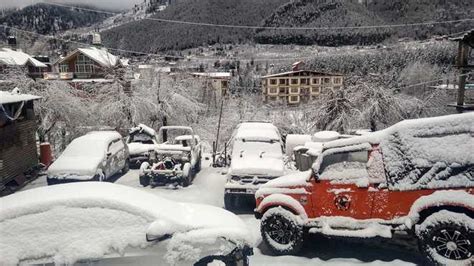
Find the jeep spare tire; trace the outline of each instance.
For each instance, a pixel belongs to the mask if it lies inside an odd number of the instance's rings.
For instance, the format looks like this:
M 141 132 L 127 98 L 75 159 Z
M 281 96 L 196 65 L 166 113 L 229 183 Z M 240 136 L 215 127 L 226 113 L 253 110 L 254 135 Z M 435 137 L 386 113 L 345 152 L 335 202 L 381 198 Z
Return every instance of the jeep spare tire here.
M 261 234 L 263 240 L 273 253 L 277 255 L 295 255 L 301 250 L 303 243 L 303 227 L 301 218 L 295 215 L 291 212 L 281 207 L 275 207 L 277 208 L 272 208 L 263 214 L 261 222 Z
M 425 255 L 429 262 L 439 265 L 472 265 L 474 250 L 474 219 L 462 213 L 456 213 L 443 210 L 430 215 L 421 224 L 416 226 L 416 233 L 419 239 L 419 244 L 421 252 Z
M 150 183 L 150 179 L 149 175 L 146 172 L 146 170 L 150 170 L 151 168 L 150 164 L 147 162 L 143 162 L 140 167 L 139 172 L 139 177 L 140 185 L 144 186 L 142 187 L 147 187 Z

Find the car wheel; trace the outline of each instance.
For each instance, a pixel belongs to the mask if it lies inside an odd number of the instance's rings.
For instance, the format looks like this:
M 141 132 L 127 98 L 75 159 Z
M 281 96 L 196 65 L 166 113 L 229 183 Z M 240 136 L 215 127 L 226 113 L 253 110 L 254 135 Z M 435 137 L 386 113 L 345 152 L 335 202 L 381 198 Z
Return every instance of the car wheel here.
M 182 170 L 183 171 L 182 180 L 183 187 L 185 187 L 189 186 L 192 182 L 192 173 L 191 164 L 189 163 L 185 163 Z
M 147 187 L 150 183 L 150 178 L 146 172 L 144 171 L 152 168 L 148 162 L 145 162 L 141 164 L 139 172 L 139 179 L 140 185 L 144 186 L 142 187 Z
M 303 228 L 301 218 L 286 210 L 281 207 L 273 208 L 264 213 L 261 222 L 261 231 L 262 239 L 274 254 L 279 255 L 295 255 L 301 250 L 303 243 Z
M 461 213 L 455 213 L 444 210 L 433 214 L 424 220 L 421 224 L 416 226 L 416 233 L 418 237 L 420 250 L 431 264 L 448 265 L 456 264 L 457 265 L 472 265 L 472 257 L 474 253 L 474 220 L 466 215 Z
M 128 159 L 125 161 L 125 164 L 121 171 L 123 175 L 124 174 L 125 174 L 129 171 L 130 167 L 130 163 Z

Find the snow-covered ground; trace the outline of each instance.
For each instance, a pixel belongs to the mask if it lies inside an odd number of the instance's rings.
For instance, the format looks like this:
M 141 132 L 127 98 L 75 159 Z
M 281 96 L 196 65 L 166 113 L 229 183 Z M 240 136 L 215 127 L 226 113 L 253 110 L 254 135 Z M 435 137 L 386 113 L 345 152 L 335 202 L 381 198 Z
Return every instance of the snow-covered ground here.
M 316 265 L 320 264 L 339 265 L 412 265 L 422 263 L 421 258 L 415 249 L 400 248 L 392 244 L 376 240 L 350 241 L 338 239 L 332 239 L 321 236 L 312 236 L 304 248 L 301 256 L 272 256 L 261 242 L 260 231 L 260 221 L 254 218 L 251 205 L 240 210 L 238 215 L 248 226 L 255 240 L 254 254 L 250 259 L 251 265 Z M 138 178 L 138 170 L 130 170 L 126 175 L 113 177 L 113 182 L 153 192 L 165 198 L 176 201 L 207 204 L 223 208 L 224 188 L 226 180 L 220 169 L 209 167 L 210 161 L 204 160 L 202 164 L 203 168 L 194 181 L 188 188 L 144 188 L 140 186 Z M 24 190 L 47 185 L 45 175 L 25 186 Z

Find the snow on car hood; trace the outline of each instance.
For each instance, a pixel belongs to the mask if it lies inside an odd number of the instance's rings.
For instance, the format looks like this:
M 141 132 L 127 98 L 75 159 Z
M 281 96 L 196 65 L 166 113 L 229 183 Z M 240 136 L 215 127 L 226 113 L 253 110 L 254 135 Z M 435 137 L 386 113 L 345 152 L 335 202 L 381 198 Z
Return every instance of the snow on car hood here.
M 78 178 L 82 177 L 87 178 L 91 178 L 96 174 L 98 167 L 101 163 L 103 159 L 102 157 L 75 157 L 61 156 L 48 168 L 47 175 L 53 177 L 70 176 L 74 176 Z
M 148 152 L 148 151 L 153 150 L 158 146 L 155 144 L 146 144 L 135 142 L 132 143 L 128 143 L 129 153 L 131 155 L 137 155 Z
M 306 171 L 293 173 L 283 176 L 277 178 L 269 181 L 261 186 L 261 188 L 276 188 L 285 187 L 304 186 L 309 184 L 307 181 L 309 178 L 311 174 L 311 170 Z
M 190 249 L 193 253 L 191 259 L 199 258 L 212 246 L 218 245 L 223 253 L 232 251 L 236 246 L 250 245 L 254 242 L 242 220 L 234 214 L 219 208 L 204 205 L 173 202 L 155 195 L 148 192 L 121 185 L 104 182 L 89 182 L 85 183 L 71 183 L 33 189 L 16 193 L 0 199 L 0 223 L 22 218 L 30 214 L 47 213 L 61 208 L 80 208 L 95 209 L 100 208 L 116 210 L 135 215 L 148 222 L 149 227 L 146 231 L 136 232 L 134 236 L 123 234 L 110 242 L 104 242 L 100 249 L 90 250 L 91 256 L 99 257 L 115 249 L 121 250 L 129 245 L 140 247 L 153 244 L 145 241 L 145 233 L 153 233 L 153 224 L 160 220 L 173 228 L 167 232 L 176 232 L 166 245 L 167 255 L 167 262 L 172 264 L 178 260 L 190 260 Z M 28 250 L 27 254 L 22 253 L 8 254 L 7 261 L 16 263 L 29 255 L 34 257 L 53 255 L 60 251 L 41 246 L 35 246 L 34 250 Z M 88 256 L 88 249 L 81 246 L 81 256 Z M 0 242 L 0 246 L 8 247 L 9 243 Z M 37 222 L 48 223 L 48 219 Z M 0 257 L 0 264 L 6 259 Z M 140 241 L 136 242 L 137 233 Z M 29 237 L 26 233 L 22 237 Z M 67 261 L 72 264 L 75 261 Z

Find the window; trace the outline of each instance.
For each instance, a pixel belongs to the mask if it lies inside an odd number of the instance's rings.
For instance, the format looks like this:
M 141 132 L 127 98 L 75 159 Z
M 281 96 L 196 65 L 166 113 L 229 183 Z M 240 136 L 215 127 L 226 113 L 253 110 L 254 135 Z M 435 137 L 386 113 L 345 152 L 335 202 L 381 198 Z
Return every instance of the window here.
M 277 80 L 275 79 L 270 79 L 270 84 L 272 85 L 276 85 L 277 84 Z
M 279 84 L 281 85 L 285 85 L 286 83 L 286 79 L 279 79 Z
M 62 73 L 69 72 L 69 66 L 66 62 L 66 64 L 60 64 L 59 71 Z
M 337 77 L 335 78 L 334 79 L 334 83 L 337 84 L 342 84 L 342 78 L 338 77 Z
M 228 85 L 228 81 L 221 81 L 221 87 L 223 88 L 227 88 Z
M 320 78 L 312 78 L 312 84 L 316 84 L 314 85 L 320 84 Z
M 278 92 L 277 88 L 269 88 L 269 94 L 277 94 Z
M 297 95 L 292 95 L 294 96 L 290 96 L 289 99 L 289 103 L 298 103 L 299 101 L 299 96 Z
M 75 69 L 75 72 L 80 73 L 93 73 L 94 71 L 94 63 L 90 58 L 85 56 L 82 54 L 80 54 L 77 58 Z
M 368 157 L 368 150 L 363 150 L 361 151 L 350 151 L 325 155 L 324 156 L 319 170 L 321 180 L 347 179 L 351 179 L 366 178 L 368 177 L 367 167 Z
M 281 94 L 285 94 L 286 92 L 286 88 L 284 88 L 280 87 L 279 92 Z
M 301 79 L 301 84 L 305 85 L 308 84 L 309 84 L 309 80 L 307 79 Z
M 324 84 L 328 84 L 331 83 L 331 78 L 324 78 L 323 80 Z
M 300 88 L 296 87 L 298 88 L 290 88 L 290 93 L 293 94 L 299 94 L 300 92 Z
M 321 87 L 317 86 L 319 87 L 312 87 L 311 90 L 311 94 L 319 94 L 320 92 Z
M 298 79 L 291 79 L 291 84 L 294 84 L 292 85 L 298 84 Z

